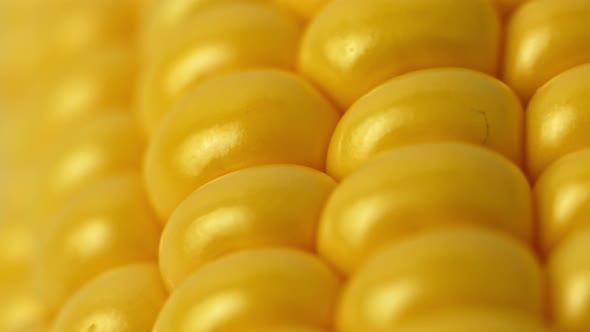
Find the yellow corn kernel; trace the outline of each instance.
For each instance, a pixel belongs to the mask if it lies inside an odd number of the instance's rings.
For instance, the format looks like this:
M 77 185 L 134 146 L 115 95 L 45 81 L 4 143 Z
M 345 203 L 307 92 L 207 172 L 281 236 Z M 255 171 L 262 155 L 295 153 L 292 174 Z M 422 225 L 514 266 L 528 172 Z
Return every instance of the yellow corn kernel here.
M 589 119 L 590 99 L 590 63 L 566 71 L 552 79 L 540 89 L 531 100 L 526 111 L 527 168 L 530 177 L 535 180 L 548 165 L 568 153 L 590 147 L 590 123 Z
M 297 164 L 322 170 L 329 140 L 339 115 L 311 85 L 292 74 L 275 70 L 255 70 L 229 74 L 209 81 L 199 86 L 178 103 L 176 108 L 169 113 L 151 139 L 145 159 L 144 176 L 148 193 L 155 208 L 162 220 L 167 220 L 176 206 L 193 191 L 207 182 L 232 171 L 256 165 L 283 163 Z
M 498 154 L 473 145 L 450 143 L 434 143 L 404 147 L 384 153 L 342 181 L 327 202 L 318 230 L 318 251 L 338 268 L 348 273 L 355 271 L 363 262 L 382 246 L 427 229 L 448 227 L 452 225 L 463 224 L 500 230 L 528 244 L 532 243 L 532 211 L 530 190 L 527 180 L 518 168 Z
M 518 165 L 522 163 L 523 145 L 523 111 L 517 96 L 503 83 L 489 76 L 471 70 L 455 68 L 423 70 L 406 74 L 395 78 L 379 86 L 358 100 L 350 107 L 336 127 L 328 152 L 327 167 L 329 174 L 339 179 L 343 178 L 376 155 L 389 149 L 405 145 L 435 141 L 461 141 L 486 146 L 503 154 Z
M 0 331 L 7 332 L 45 332 L 47 325 L 47 311 L 42 301 L 35 293 L 30 286 L 25 282 L 19 283 L 0 283 Z
M 549 253 L 564 239 L 581 228 L 590 228 L 590 221 L 588 217 L 590 213 L 590 148 L 568 155 L 558 160 L 547 168 L 535 184 L 534 193 L 537 209 L 537 215 L 541 236 L 541 242 L 544 253 Z
M 540 86 L 559 73 L 574 66 L 590 61 L 590 30 L 587 25 L 590 20 L 590 2 L 586 0 L 537 0 L 526 2 L 514 13 L 507 26 L 507 36 L 504 59 L 505 65 L 503 74 L 506 82 L 516 90 L 524 100 L 528 100 Z
M 393 76 L 415 70 L 434 67 L 455 66 L 470 68 L 493 74 L 497 71 L 499 39 L 499 21 L 495 8 L 488 0 L 423 0 L 419 1 L 381 0 L 362 1 L 354 0 L 333 0 L 311 21 L 303 38 L 299 56 L 299 67 L 303 74 L 311 78 L 333 98 L 341 108 L 346 108 L 365 93 Z
M 78 57 L 87 57 L 93 52 L 99 52 L 116 45 L 117 47 L 133 45 L 136 32 L 136 21 L 137 17 L 135 5 L 131 1 L 123 0 L 102 0 L 100 1 L 71 1 L 67 3 L 52 1 L 41 9 L 47 11 L 41 16 L 42 23 L 47 29 L 43 31 L 43 64 L 51 66 L 59 63 L 68 62 Z
M 560 331 L 567 332 L 580 332 L 590 330 L 590 230 L 584 230 L 573 234 L 554 250 L 549 259 L 547 268 L 549 279 L 550 296 L 552 303 L 553 318 Z
M 537 317 L 533 315 L 514 310 L 497 309 L 493 310 L 487 309 L 479 309 L 466 308 L 455 310 L 443 310 L 439 313 L 420 317 L 413 322 L 403 325 L 394 331 L 399 332 L 472 332 L 474 331 L 483 332 L 550 332 L 549 328 Z
M 250 329 L 254 331 L 291 325 L 300 325 L 325 329 L 331 325 L 333 311 L 340 287 L 340 282 L 333 272 L 317 258 L 304 252 L 288 249 L 262 249 L 260 250 L 245 250 L 225 257 L 211 263 L 195 273 L 173 292 L 161 311 L 153 331 L 158 332 L 166 332 L 170 331 L 183 332 L 193 331 L 208 332 L 224 330 L 237 331 Z
M 458 228 L 449 229 L 421 234 L 382 250 L 374 256 L 352 277 L 342 296 L 337 315 L 337 327 L 340 332 L 358 331 L 369 332 L 394 331 L 408 321 L 418 321 L 430 315 L 456 309 L 470 308 L 512 310 L 540 314 L 543 306 L 541 271 L 531 252 L 512 239 L 490 231 Z
M 21 281 L 25 277 L 29 275 L 34 253 L 35 238 L 33 233 L 34 227 L 21 221 L 15 221 L 6 219 L 4 223 L 0 222 L 0 283 L 7 282 Z
M 35 273 L 44 297 L 51 308 L 56 309 L 83 284 L 100 273 L 113 267 L 140 261 L 156 260 L 160 229 L 143 195 L 139 178 L 131 175 L 121 175 L 110 177 L 89 186 L 66 204 L 47 223 L 41 230 Z
M 55 145 L 54 149 L 48 153 L 48 160 L 44 163 L 39 192 L 40 206 L 36 208 L 40 222 L 54 209 L 60 208 L 64 202 L 94 182 L 103 178 L 119 172 L 138 171 L 139 169 L 142 151 L 140 140 L 132 118 L 129 114 L 110 112 L 97 115 L 69 132 L 65 132 Z
M 161 238 L 159 260 L 163 276 L 167 286 L 171 289 L 179 285 L 186 277 L 206 263 L 234 251 L 267 246 L 289 246 L 313 252 L 315 245 L 315 235 L 318 221 L 324 205 L 335 184 L 331 178 L 321 172 L 304 167 L 291 165 L 272 165 L 244 169 L 221 177 L 196 190 L 175 210 L 165 228 Z
M 157 315 L 167 296 L 156 265 L 147 263 L 131 265 L 113 269 L 100 275 L 86 284 L 75 293 L 62 308 L 53 325 L 51 332 L 98 331 L 136 332 L 151 330 L 156 319 Z
M 65 64 L 51 73 L 47 79 L 43 81 L 42 89 L 39 93 L 39 99 L 35 105 L 37 118 L 32 121 L 38 121 L 40 129 L 45 135 L 46 143 L 54 143 L 53 137 L 77 125 L 83 121 L 90 122 L 92 117 L 107 110 L 116 109 L 130 110 L 132 99 L 131 94 L 136 72 L 132 53 L 126 48 L 113 48 Z
M 152 132 L 162 117 L 176 100 L 205 79 L 221 74 L 241 69 L 260 67 L 274 67 L 288 69 L 294 68 L 296 48 L 298 44 L 300 29 L 296 21 L 266 6 L 259 4 L 238 3 L 230 5 L 215 7 L 199 13 L 170 41 L 159 46 L 165 49 L 152 66 L 145 69 L 144 77 L 139 83 L 139 116 L 143 129 L 148 134 Z

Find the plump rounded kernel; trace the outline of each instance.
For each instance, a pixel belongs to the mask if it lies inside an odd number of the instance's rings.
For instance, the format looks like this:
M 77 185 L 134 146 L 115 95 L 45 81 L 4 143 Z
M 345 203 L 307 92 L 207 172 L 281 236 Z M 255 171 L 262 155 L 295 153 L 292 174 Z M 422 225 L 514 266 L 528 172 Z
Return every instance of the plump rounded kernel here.
M 160 229 L 144 197 L 139 179 L 130 175 L 111 176 L 81 191 L 50 219 L 41 231 L 35 272 L 47 303 L 55 310 L 74 292 L 87 281 L 100 273 L 113 267 L 140 261 L 156 260 Z
M 59 4 L 53 1 L 43 9 L 48 11 L 39 18 L 47 29 L 43 33 L 44 37 L 43 44 L 43 60 L 44 64 L 66 63 L 76 58 L 87 57 L 93 52 L 99 52 L 109 48 L 133 45 L 136 31 L 136 9 L 131 1 L 111 0 L 103 0 L 99 1 L 70 1 L 66 4 Z
M 375 255 L 356 273 L 351 277 L 348 287 L 344 290 L 337 315 L 337 327 L 340 332 L 356 331 L 371 332 L 392 331 L 406 323 L 420 320 L 429 315 L 456 309 L 471 308 L 513 310 L 540 314 L 542 309 L 542 287 L 541 271 L 531 252 L 517 242 L 500 234 L 482 230 L 454 228 L 420 234 L 400 243 L 389 246 Z
M 131 94 L 134 90 L 136 71 L 133 52 L 125 48 L 111 48 L 64 64 L 50 74 L 48 79 L 43 82 L 40 100 L 37 106 L 38 117 L 34 120 L 40 122 L 41 129 L 48 143 L 56 143 L 53 137 L 73 129 L 81 123 L 92 122 L 92 117 L 107 111 L 121 109 L 128 113 L 132 102 Z
M 272 67 L 290 69 L 294 67 L 296 50 L 299 40 L 300 28 L 295 20 L 261 4 L 238 3 L 211 8 L 198 14 L 183 27 L 183 32 L 170 37 L 171 40 L 163 44 L 164 51 L 152 65 L 145 69 L 144 76 L 140 82 L 139 105 L 139 115 L 143 129 L 148 134 L 152 133 L 164 114 L 168 112 L 175 101 L 204 80 L 221 74 L 241 69 L 261 67 Z
M 530 189 L 527 180 L 517 167 L 496 153 L 474 145 L 454 143 L 435 143 L 409 146 L 386 152 L 343 180 L 327 202 L 318 230 L 318 252 L 346 273 L 351 273 L 380 247 L 410 235 L 414 236 L 425 229 L 449 227 L 458 223 L 500 230 L 528 244 L 532 241 L 532 213 Z
M 496 11 L 491 2 L 484 0 L 423 0 L 419 1 L 387 0 L 358 1 L 354 0 L 334 0 L 324 7 L 310 23 L 303 39 L 299 55 L 299 69 L 329 94 L 342 108 L 346 108 L 371 89 L 394 76 L 418 69 L 454 66 L 470 68 L 492 74 L 496 73 L 497 69 L 500 25 Z
M 56 209 L 61 207 L 64 202 L 94 182 L 108 176 L 121 172 L 138 171 L 141 161 L 142 150 L 138 132 L 130 115 L 120 112 L 110 112 L 90 117 L 87 122 L 72 130 L 65 132 L 55 145 L 43 167 L 40 186 L 40 205 L 37 209 L 39 221 L 44 221 Z
M 10 282 L 8 283 L 0 282 L 0 331 L 13 332 L 27 331 L 36 332 L 45 332 L 48 318 L 46 309 L 42 301 L 33 290 L 31 286 L 22 281 L 16 283 Z
M 340 282 L 334 273 L 322 262 L 311 254 L 289 249 L 242 250 L 210 263 L 195 273 L 174 291 L 162 310 L 154 328 L 154 332 L 162 332 L 175 331 L 179 332 L 198 331 L 204 332 L 225 330 L 229 331 L 249 329 L 255 331 L 271 328 L 293 325 L 301 325 L 326 329 L 331 325 L 334 306 L 339 292 Z
M 590 228 L 590 221 L 588 217 L 590 213 L 590 149 L 585 149 L 568 155 L 558 160 L 547 168 L 535 184 L 534 193 L 537 209 L 537 215 L 540 231 L 542 248 L 545 254 L 551 252 L 557 245 L 571 234 L 582 228 Z
M 166 116 L 162 124 L 152 137 L 145 160 L 144 177 L 152 203 L 162 220 L 167 220 L 176 206 L 193 191 L 207 182 L 232 171 L 258 165 L 284 163 L 296 164 L 322 170 L 329 141 L 339 116 L 326 100 L 306 82 L 292 74 L 275 70 L 255 70 L 229 74 L 202 84 L 178 103 L 176 108 Z
M 51 331 L 56 332 L 87 331 L 106 331 L 129 332 L 148 331 L 152 328 L 158 313 L 167 297 L 156 264 L 136 264 L 113 269 L 100 275 L 80 288 L 64 305 L 56 318 Z
M 590 30 L 587 25 L 590 20 L 590 2 L 586 0 L 538 0 L 526 2 L 514 13 L 507 26 L 507 36 L 504 59 L 504 80 L 517 91 L 524 100 L 528 100 L 540 86 L 559 73 L 573 67 L 590 61 Z
M 395 329 L 396 332 L 469 332 L 475 331 L 482 332 L 550 332 L 549 328 L 543 322 L 540 317 L 519 311 L 514 310 L 496 309 L 479 309 L 466 308 L 450 311 L 445 311 L 434 314 L 421 317 L 412 322 Z
M 531 100 L 526 111 L 527 168 L 530 177 L 535 180 L 548 165 L 563 156 L 571 152 L 590 147 L 590 63 L 566 71 L 552 79 L 540 89 Z
M 423 70 L 406 74 L 395 78 L 379 86 L 357 101 L 350 107 L 336 127 L 328 152 L 327 167 L 329 174 L 339 179 L 343 178 L 379 153 L 398 146 L 435 141 L 461 141 L 485 146 L 503 154 L 518 165 L 522 164 L 523 144 L 523 110 L 517 97 L 506 85 L 492 77 L 471 70 L 455 68 Z
M 143 60 L 150 59 L 156 53 L 161 45 L 166 43 L 168 38 L 182 31 L 184 27 L 195 15 L 214 6 L 225 6 L 241 2 L 260 3 L 270 7 L 270 6 L 285 13 L 291 13 L 302 20 L 306 20 L 310 18 L 324 6 L 330 0 L 155 0 L 150 3 L 147 8 L 142 28 L 139 37 L 142 48 L 142 52 Z M 270 32 L 265 31 L 265 36 Z
M 557 326 L 563 330 L 560 331 L 588 331 L 590 328 L 590 230 L 583 230 L 573 234 L 554 250 L 549 259 L 547 268 L 550 283 L 549 287 L 551 294 L 553 318 Z
M 304 167 L 291 165 L 273 165 L 244 169 L 221 177 L 196 190 L 175 210 L 165 228 L 161 239 L 159 260 L 163 276 L 169 289 L 176 287 L 188 276 L 207 262 L 232 252 L 249 248 L 273 246 L 287 246 L 309 251 L 313 251 L 315 247 L 315 233 L 322 209 L 335 184 L 331 178 L 321 172 Z

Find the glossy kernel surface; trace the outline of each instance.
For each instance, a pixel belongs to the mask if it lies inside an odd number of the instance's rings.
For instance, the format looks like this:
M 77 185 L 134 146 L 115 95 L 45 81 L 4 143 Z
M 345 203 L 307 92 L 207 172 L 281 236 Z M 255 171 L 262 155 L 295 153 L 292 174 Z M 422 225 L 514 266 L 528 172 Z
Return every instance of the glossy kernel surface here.
M 340 179 L 346 176 L 381 152 L 401 146 L 421 143 L 443 141 L 460 141 L 484 146 L 503 154 L 518 165 L 522 165 L 523 149 L 523 110 L 517 97 L 506 85 L 490 76 L 470 70 L 457 68 L 421 70 L 396 77 L 377 87 L 354 103 L 346 112 L 336 128 L 328 150 L 327 169 L 330 174 Z
M 590 229 L 590 221 L 588 217 L 590 213 L 590 149 L 586 149 L 569 154 L 549 166 L 543 173 L 535 185 L 534 190 L 535 199 L 537 203 L 537 217 L 540 230 L 542 247 L 545 253 L 549 253 L 566 238 L 582 229 Z
M 318 252 L 342 270 L 350 274 L 380 247 L 399 240 L 404 237 L 412 237 L 428 229 L 449 227 L 460 224 L 493 229 L 504 232 L 527 244 L 531 244 L 533 227 L 531 196 L 528 182 L 520 170 L 509 161 L 498 154 L 475 145 L 452 143 L 433 143 L 405 147 L 386 152 L 343 180 L 327 202 L 318 231 Z
M 500 26 L 496 10 L 491 2 L 483 0 L 424 0 L 420 1 L 384 0 L 359 1 L 355 0 L 334 0 L 324 7 L 310 23 L 304 35 L 299 53 L 299 70 L 314 81 L 343 108 L 350 106 L 354 101 L 373 88 L 391 77 L 411 71 L 425 68 L 454 66 L 470 68 L 492 74 L 496 73 L 497 69 Z
M 507 26 L 506 41 L 504 59 L 505 63 L 503 76 L 506 82 L 515 89 L 524 100 L 528 100 L 539 87 L 556 75 L 570 68 L 590 61 L 590 30 L 587 25 L 590 18 L 590 2 L 586 0 L 537 0 L 526 2 L 515 11 Z
M 205 332 L 271 328 L 298 324 L 323 329 L 327 328 L 331 325 L 333 312 L 340 286 L 340 281 L 332 271 L 321 261 L 311 254 L 289 249 L 261 249 L 241 251 L 212 262 L 195 273 L 174 292 L 163 307 L 153 331 L 158 332 L 176 331 L 181 332 L 198 331 Z
M 72 296 L 62 308 L 53 325 L 51 332 L 94 331 L 106 331 L 129 332 L 147 331 L 151 329 L 161 307 L 168 296 L 162 282 L 156 264 L 145 263 L 131 265 L 113 269 L 101 274 L 86 284 Z
M 299 77 L 286 72 L 274 70 L 257 70 L 233 73 L 208 81 L 195 89 L 168 115 L 152 138 L 145 159 L 144 176 L 151 201 L 162 220 L 166 222 L 176 206 L 194 190 L 217 177 L 236 170 L 259 165 L 283 163 L 295 164 L 323 170 L 328 143 L 340 115 L 313 87 Z
M 541 313 L 543 302 L 543 289 L 541 269 L 531 252 L 514 240 L 500 234 L 482 230 L 455 228 L 423 233 L 397 244 L 391 245 L 375 255 L 352 277 L 342 296 L 337 315 L 337 327 L 340 332 L 362 331 L 367 332 L 392 331 L 410 321 L 417 321 L 429 315 L 462 308 L 514 310 L 537 315 Z
M 132 175 L 119 175 L 104 179 L 85 189 L 61 208 L 46 224 L 40 232 L 35 274 L 41 290 L 48 304 L 52 309 L 56 309 L 82 285 L 100 273 L 117 266 L 142 261 L 156 260 L 160 231 L 159 225 L 152 213 L 143 194 L 139 179 Z
M 590 327 L 590 230 L 583 230 L 571 235 L 558 247 L 553 252 L 549 259 L 547 268 L 550 284 L 553 318 L 558 328 L 563 331 L 570 332 L 587 331 Z
M 145 133 L 151 134 L 160 121 L 163 115 L 168 112 L 174 103 L 194 87 L 208 78 L 242 69 L 269 67 L 288 69 L 294 68 L 296 49 L 299 41 L 300 29 L 296 21 L 265 5 L 253 3 L 236 3 L 210 8 L 198 13 L 182 28 L 183 32 L 174 34 L 158 46 L 164 49 L 152 65 L 148 65 L 139 84 L 139 118 Z
M 590 64 L 585 64 L 568 70 L 560 74 L 541 87 L 530 101 L 526 111 L 527 168 L 531 178 L 536 179 L 548 165 L 567 154 L 581 149 L 590 147 Z
M 161 239 L 159 260 L 163 275 L 170 289 L 180 284 L 186 277 L 206 263 L 232 252 L 250 248 L 276 246 L 289 246 L 312 252 L 315 248 L 315 233 L 322 209 L 335 184 L 331 178 L 319 171 L 304 167 L 291 165 L 272 165 L 244 169 L 221 177 L 196 190 L 176 209 L 166 225 Z

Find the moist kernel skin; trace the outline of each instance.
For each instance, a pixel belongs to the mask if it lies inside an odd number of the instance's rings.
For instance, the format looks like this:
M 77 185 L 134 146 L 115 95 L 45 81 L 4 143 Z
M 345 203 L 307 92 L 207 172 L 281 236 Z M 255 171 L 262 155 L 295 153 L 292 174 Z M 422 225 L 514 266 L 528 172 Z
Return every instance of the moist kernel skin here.
M 176 331 L 181 332 L 196 331 L 243 330 L 294 325 L 311 326 L 321 329 L 328 329 L 332 323 L 333 312 L 341 286 L 341 280 L 327 265 L 314 255 L 297 250 L 280 248 L 268 248 L 255 250 L 242 250 L 212 262 L 196 272 L 173 293 L 164 306 L 154 327 L 154 332 Z
M 528 174 L 531 180 L 535 181 L 549 165 L 567 154 L 586 148 L 590 148 L 590 114 L 588 110 L 590 106 L 589 88 L 590 80 L 590 64 L 585 64 L 565 71 L 553 78 L 537 91 L 528 105 L 526 112 L 526 133 L 527 149 L 526 162 Z
M 296 248 L 310 252 L 315 252 L 315 239 L 317 226 L 321 212 L 336 183 L 326 174 L 310 168 L 293 165 L 269 165 L 240 170 L 218 178 L 212 181 L 195 191 L 177 207 L 164 229 L 160 243 L 159 262 L 163 276 L 169 289 L 173 289 L 180 285 L 184 279 L 208 263 L 233 252 L 259 247 L 280 246 Z
M 471 70 L 460 68 L 436 68 L 416 71 L 393 78 L 374 89 L 355 102 L 346 112 L 338 124 L 330 143 L 327 160 L 327 172 L 338 179 L 343 179 L 380 153 L 392 149 L 414 144 L 445 141 L 456 141 L 481 145 L 501 153 L 520 167 L 523 161 L 523 121 L 524 113 L 518 97 L 505 84 L 490 76 Z
M 385 245 L 416 236 L 425 231 L 448 228 L 458 225 L 468 225 L 502 232 L 531 247 L 533 241 L 533 223 L 530 187 L 523 173 L 511 162 L 498 154 L 475 145 L 459 143 L 428 143 L 408 146 L 385 152 L 343 180 L 327 202 L 318 229 L 318 252 L 346 275 L 355 274 L 362 264 Z
M 294 19 L 262 4 L 237 2 L 223 6 L 214 6 L 195 15 L 183 28 L 183 33 L 171 36 L 158 46 L 158 54 L 153 61 L 145 66 L 139 82 L 138 105 L 138 117 L 144 133 L 147 137 L 155 131 L 164 114 L 168 113 L 178 99 L 190 92 L 198 84 L 214 77 L 239 70 L 270 67 L 291 70 L 295 65 L 295 56 L 301 29 Z
M 495 75 L 498 71 L 500 32 L 500 20 L 493 4 L 486 0 L 445 0 L 405 1 L 376 0 L 359 2 L 355 0 L 335 0 L 326 5 L 310 23 L 303 37 L 298 58 L 298 70 L 314 82 L 344 110 L 356 100 L 376 86 L 395 76 L 412 71 L 435 67 L 464 67 Z
M 529 101 L 537 89 L 561 72 L 590 61 L 590 29 L 588 29 L 588 20 L 590 20 L 590 2 L 583 0 L 566 0 L 562 1 L 540 0 L 526 2 L 513 13 L 506 27 L 506 39 L 504 51 L 504 59 L 503 80 L 517 92 L 525 102 Z
M 236 72 L 209 81 L 199 86 L 177 104 L 177 108 L 167 115 L 157 132 L 152 137 L 145 156 L 143 175 L 149 197 L 161 220 L 166 222 L 178 204 L 197 188 L 222 175 L 241 169 L 254 166 L 283 163 L 305 166 L 323 171 L 325 167 L 325 157 L 331 135 L 340 115 L 316 89 L 303 79 L 289 72 L 270 69 L 261 69 Z
M 461 309 L 502 310 L 541 315 L 544 303 L 542 273 L 540 265 L 531 251 L 518 242 L 502 234 L 473 227 L 462 227 L 458 226 L 420 234 L 395 244 L 391 244 L 375 255 L 353 275 L 343 293 L 336 316 L 337 331 L 346 332 L 358 331 L 377 332 L 394 330 L 410 322 L 419 322 L 425 317 Z M 498 274 L 499 270 L 511 272 Z
M 0 0 L 0 332 L 590 332 L 590 119 L 590 0 Z

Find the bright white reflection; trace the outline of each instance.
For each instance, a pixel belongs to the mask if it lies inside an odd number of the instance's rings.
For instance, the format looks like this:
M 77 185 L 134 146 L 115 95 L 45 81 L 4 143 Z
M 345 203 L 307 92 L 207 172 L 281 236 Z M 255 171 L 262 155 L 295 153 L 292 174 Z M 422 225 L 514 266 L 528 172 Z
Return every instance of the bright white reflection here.
M 590 192 L 584 184 L 571 184 L 563 187 L 559 191 L 559 195 L 555 205 L 554 216 L 554 220 L 562 222 L 565 222 L 575 214 L 578 208 L 590 199 Z
M 520 57 L 518 57 L 518 66 L 526 70 L 532 70 L 535 65 L 537 64 L 537 60 L 543 52 L 544 52 L 551 42 L 552 35 L 550 30 L 546 28 L 538 28 L 531 37 L 530 34 L 526 39 L 522 41 L 519 47 L 520 53 Z
M 177 158 L 176 162 L 180 169 L 186 174 L 193 176 L 198 176 L 207 165 L 214 159 L 223 156 L 233 149 L 239 142 L 242 136 L 242 129 L 239 123 L 228 123 L 222 125 L 198 132 L 189 137 L 179 146 L 176 154 Z
M 346 212 L 345 218 L 341 229 L 343 239 L 346 239 L 349 244 L 354 246 L 362 244 L 365 240 L 366 235 L 380 219 L 384 212 L 383 207 L 391 206 L 392 201 L 389 197 L 382 195 L 372 195 L 374 196 L 369 196 L 355 202 Z
M 93 170 L 99 163 L 102 157 L 100 150 L 95 147 L 89 146 L 80 149 L 63 161 L 60 168 L 57 171 L 53 188 L 67 187 L 76 182 L 81 178 Z
M 586 312 L 590 306 L 590 275 L 586 274 L 572 280 L 567 284 L 567 290 L 566 292 L 567 296 L 567 300 L 564 305 L 567 307 L 562 310 L 572 316 L 572 318 L 579 318 L 583 316 Z
M 73 230 L 67 240 L 67 246 L 73 251 L 83 256 L 91 256 L 102 250 L 112 235 L 112 229 L 108 220 L 100 217 L 95 217 L 79 224 L 78 227 Z
M 344 70 L 348 69 L 353 65 L 365 54 L 367 49 L 371 47 L 374 42 L 372 35 L 366 32 L 357 32 L 333 40 L 325 45 L 325 54 L 331 62 L 337 64 L 338 67 Z
M 185 250 L 190 253 L 205 251 L 211 242 L 216 242 L 230 232 L 233 234 L 240 232 L 246 226 L 245 221 L 249 220 L 249 211 L 247 208 L 238 206 L 229 206 L 220 208 L 200 217 L 191 223 L 185 233 L 186 245 Z
M 224 46 L 219 46 L 214 45 L 206 47 L 200 47 L 194 50 L 191 50 L 191 53 L 185 56 L 172 67 L 168 74 L 164 79 L 164 86 L 167 91 L 172 94 L 181 90 L 187 86 L 197 77 L 201 76 L 212 68 L 217 67 L 227 61 L 228 51 Z
M 366 310 L 366 316 L 372 318 L 369 320 L 376 322 L 378 326 L 385 326 L 388 322 L 397 320 L 397 317 L 402 316 L 408 304 L 419 290 L 414 283 L 397 281 L 392 284 L 388 285 L 387 284 L 371 290 L 371 291 L 366 298 L 367 303 L 363 306 Z
M 381 112 L 368 118 L 360 124 L 358 128 L 352 135 L 351 140 L 358 143 L 354 148 L 359 154 L 364 155 L 369 154 L 380 141 L 387 135 L 401 128 L 409 122 L 408 120 L 413 117 L 412 112 L 396 112 L 395 116 L 391 116 L 390 112 Z M 390 111 L 395 113 L 395 110 Z
M 232 317 L 244 309 L 248 304 L 247 299 L 238 291 L 228 291 L 224 292 L 195 305 L 187 315 L 183 327 L 179 330 L 186 331 L 199 331 L 203 332 L 212 331 L 216 331 L 221 322 L 232 319 Z
M 576 126 L 577 120 L 576 116 L 576 112 L 572 110 L 567 106 L 563 106 L 559 109 L 556 109 L 545 118 L 542 127 L 542 131 L 541 131 L 545 141 L 552 143 L 558 140 L 566 134 L 571 131 L 571 128 Z

